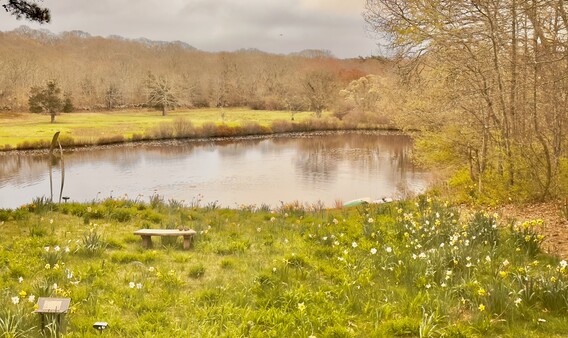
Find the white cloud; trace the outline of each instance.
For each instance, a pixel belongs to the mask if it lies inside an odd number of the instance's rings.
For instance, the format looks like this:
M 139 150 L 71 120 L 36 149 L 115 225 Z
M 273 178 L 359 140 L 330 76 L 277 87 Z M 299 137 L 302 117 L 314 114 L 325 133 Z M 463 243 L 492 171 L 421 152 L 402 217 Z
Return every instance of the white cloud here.
M 43 3 L 52 10 L 52 23 L 41 26 L 24 21 L 18 21 L 4 13 L 0 13 L 0 30 L 9 30 L 23 24 L 36 28 L 46 28 L 54 32 L 73 30 L 82 30 L 95 35 L 107 36 L 113 34 L 131 38 L 144 37 L 156 40 L 179 40 L 184 41 L 200 49 L 212 51 L 256 48 L 270 52 L 287 53 L 307 49 L 329 49 L 338 57 L 352 57 L 360 55 L 369 55 L 376 51 L 375 42 L 365 35 L 364 22 L 360 14 L 364 5 L 364 0 L 239 0 L 170 0 L 166 1 L 154 0 L 51 0 Z

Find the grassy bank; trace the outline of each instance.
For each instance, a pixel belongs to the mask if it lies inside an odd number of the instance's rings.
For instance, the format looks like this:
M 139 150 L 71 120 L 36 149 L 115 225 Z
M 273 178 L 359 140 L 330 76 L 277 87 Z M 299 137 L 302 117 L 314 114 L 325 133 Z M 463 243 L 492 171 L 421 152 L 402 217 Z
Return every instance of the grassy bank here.
M 358 126 L 346 125 L 328 115 L 315 120 L 312 112 L 299 112 L 294 114 L 292 122 L 290 112 L 280 111 L 258 111 L 247 109 L 230 108 L 232 109 L 204 109 L 171 111 L 168 116 L 161 116 L 160 112 L 144 111 L 86 112 L 57 115 L 56 123 L 50 124 L 48 116 L 28 113 L 0 113 L 0 149 L 22 149 L 47 148 L 54 132 L 61 131 L 60 140 L 64 146 L 81 145 L 94 145 L 144 140 L 222 136 L 237 136 L 289 132 L 353 128 Z
M 383 337 L 409 336 L 418 337 L 561 337 L 568 329 L 568 274 L 566 262 L 540 253 L 539 221 L 507 224 L 486 213 L 462 214 L 456 207 L 424 197 L 411 201 L 346 209 L 324 210 L 318 206 L 284 205 L 272 212 L 263 207 L 243 206 L 241 210 L 218 210 L 215 205 L 200 206 L 197 200 L 186 206 L 154 196 L 147 202 L 109 199 L 86 204 L 53 205 L 41 200 L 15 210 L 0 210 L 0 286 L 0 300 L 5 306 L 0 312 L 0 336 L 7 331 L 27 337 L 39 336 L 39 317 L 31 312 L 38 296 L 61 296 L 73 299 L 66 327 L 68 337 L 93 337 L 97 335 L 91 324 L 104 320 L 110 324 L 104 335 L 115 337 Z M 181 242 L 155 241 L 154 250 L 141 249 L 140 239 L 131 233 L 140 227 L 174 228 L 184 225 L 199 232 L 190 252 L 181 250 Z

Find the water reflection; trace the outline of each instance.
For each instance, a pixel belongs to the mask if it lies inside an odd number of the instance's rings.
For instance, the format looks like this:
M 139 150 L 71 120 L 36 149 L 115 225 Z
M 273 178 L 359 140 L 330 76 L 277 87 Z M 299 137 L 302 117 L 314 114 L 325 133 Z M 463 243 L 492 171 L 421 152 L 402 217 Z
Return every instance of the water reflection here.
M 168 198 L 188 201 L 200 194 L 204 196 L 204 203 L 218 201 L 221 205 L 232 207 L 242 204 L 276 204 L 297 200 L 310 203 L 320 200 L 330 206 L 335 199 L 348 200 L 366 196 L 377 198 L 387 196 L 393 197 L 405 190 L 418 191 L 424 189 L 428 181 L 428 174 L 414 167 L 409 159 L 412 148 L 411 139 L 402 135 L 388 135 L 348 133 L 342 134 L 303 136 L 283 138 L 212 142 L 173 142 L 165 144 L 141 144 L 116 147 L 70 151 L 65 153 L 66 181 L 64 194 L 76 201 L 85 201 L 109 196 L 118 197 L 126 194 L 132 198 L 140 194 L 148 196 L 156 192 Z M 4 154 L 0 156 L 0 208 L 13 208 L 31 201 L 33 197 L 49 196 L 48 155 Z M 58 182 L 60 178 L 55 168 L 54 181 Z

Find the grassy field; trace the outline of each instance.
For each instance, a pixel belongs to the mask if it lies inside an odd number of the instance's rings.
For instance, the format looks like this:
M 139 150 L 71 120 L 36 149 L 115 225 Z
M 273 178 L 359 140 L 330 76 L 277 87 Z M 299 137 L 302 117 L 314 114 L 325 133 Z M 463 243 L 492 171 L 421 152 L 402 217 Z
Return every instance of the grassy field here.
M 90 144 L 95 144 L 101 139 L 111 139 L 120 136 L 127 140 L 132 139 L 134 134 L 144 135 L 161 124 L 173 122 L 177 119 L 183 118 L 192 123 L 195 127 L 199 127 L 206 123 L 227 124 L 228 126 L 243 125 L 247 123 L 256 123 L 262 126 L 270 126 L 274 121 L 281 120 L 291 121 L 291 113 L 283 111 L 259 111 L 242 108 L 232 108 L 228 109 L 210 109 L 178 110 L 169 112 L 167 116 L 161 116 L 161 112 L 141 110 L 137 111 L 89 112 L 81 112 L 66 114 L 61 114 L 56 117 L 56 123 L 51 124 L 47 115 L 24 113 L 0 113 L 0 148 L 4 147 L 17 148 L 25 142 L 33 143 L 50 141 L 55 132 L 60 131 L 62 137 L 72 138 L 75 143 Z M 299 122 L 312 118 L 313 112 L 300 112 L 294 114 L 294 121 Z
M 110 327 L 102 334 L 111 337 L 563 337 L 568 330 L 568 263 L 540 252 L 540 221 L 507 224 L 486 213 L 461 214 L 457 207 L 423 196 L 411 201 L 344 209 L 325 210 L 318 206 L 286 205 L 271 211 L 264 207 L 243 206 L 241 210 L 217 209 L 215 205 L 200 206 L 198 200 L 184 206 L 174 200 L 166 202 L 155 194 L 147 202 L 111 199 L 85 204 L 52 204 L 39 200 L 15 210 L 0 210 L 0 303 L 0 337 L 39 337 L 39 316 L 32 313 L 38 296 L 71 297 L 71 309 L 66 318 L 66 337 L 98 337 L 92 326 L 95 321 L 107 321 Z M 198 231 L 192 250 L 182 251 L 180 239 L 173 242 L 154 240 L 154 248 L 146 251 L 132 231 L 141 228 L 176 228 L 183 225 Z M 55 336 L 56 322 L 49 321 L 45 336 Z

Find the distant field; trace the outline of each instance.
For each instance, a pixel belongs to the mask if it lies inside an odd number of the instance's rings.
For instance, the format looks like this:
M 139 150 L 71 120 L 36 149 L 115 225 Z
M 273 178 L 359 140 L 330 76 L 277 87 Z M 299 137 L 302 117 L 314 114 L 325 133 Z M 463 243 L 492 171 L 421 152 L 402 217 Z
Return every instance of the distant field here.
M 141 110 L 134 111 L 84 112 L 57 115 L 55 124 L 50 124 L 48 115 L 25 113 L 0 113 L 0 148 L 7 145 L 14 148 L 23 142 L 36 142 L 44 140 L 50 140 L 55 132 L 60 131 L 62 136 L 70 136 L 76 141 L 87 141 L 84 143 L 92 143 L 98 139 L 120 135 L 127 139 L 131 139 L 133 134 L 142 134 L 151 128 L 159 125 L 164 122 L 173 122 L 176 118 L 183 117 L 190 121 L 197 127 L 207 122 L 218 123 L 224 123 L 230 126 L 239 125 L 249 122 L 255 122 L 265 127 L 277 120 L 291 120 L 291 112 L 283 111 L 260 111 L 243 108 L 215 109 L 198 109 L 170 111 L 167 116 L 161 116 L 161 112 Z M 297 122 L 309 119 L 314 114 L 310 112 L 299 112 L 294 115 L 294 120 Z

